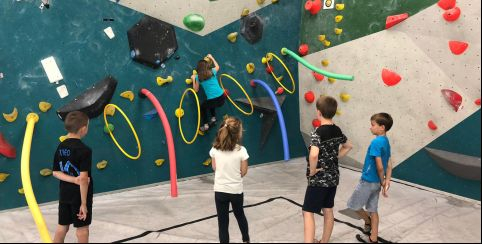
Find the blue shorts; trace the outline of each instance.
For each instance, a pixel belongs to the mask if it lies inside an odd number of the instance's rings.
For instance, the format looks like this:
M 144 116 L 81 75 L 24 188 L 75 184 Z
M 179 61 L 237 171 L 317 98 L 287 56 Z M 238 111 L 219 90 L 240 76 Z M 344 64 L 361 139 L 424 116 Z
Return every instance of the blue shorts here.
M 381 187 L 380 183 L 373 183 L 362 180 L 361 179 L 354 192 L 348 201 L 347 206 L 351 209 L 356 211 L 361 210 L 365 207 L 367 212 L 374 213 L 378 213 L 378 206 L 379 196 L 381 191 Z

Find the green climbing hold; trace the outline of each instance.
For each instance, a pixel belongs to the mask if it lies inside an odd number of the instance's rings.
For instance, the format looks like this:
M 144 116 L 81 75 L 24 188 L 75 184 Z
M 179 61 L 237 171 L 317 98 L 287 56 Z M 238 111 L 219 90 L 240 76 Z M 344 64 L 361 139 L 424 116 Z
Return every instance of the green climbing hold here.
M 113 132 L 115 128 L 114 129 L 114 125 L 109 123 L 107 128 L 107 126 L 104 126 L 104 133 L 109 134 L 109 130 L 111 132 Z
M 201 31 L 204 27 L 205 25 L 205 21 L 203 17 L 201 15 L 197 14 L 188 14 L 190 15 L 185 16 L 183 20 L 184 25 L 189 29 L 195 32 Z

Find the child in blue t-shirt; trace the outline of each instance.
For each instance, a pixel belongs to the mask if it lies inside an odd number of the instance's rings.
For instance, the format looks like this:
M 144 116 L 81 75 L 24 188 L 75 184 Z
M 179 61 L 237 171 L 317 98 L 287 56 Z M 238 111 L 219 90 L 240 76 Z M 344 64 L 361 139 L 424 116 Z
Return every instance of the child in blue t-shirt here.
M 391 146 L 386 134 L 391 128 L 393 124 L 393 119 L 388 113 L 381 113 L 371 116 L 371 133 L 377 137 L 372 140 L 367 152 L 361 179 L 354 192 L 347 204 L 349 208 L 357 212 L 365 222 L 364 231 L 365 235 L 355 235 L 359 241 L 367 243 L 377 242 L 379 221 L 378 208 L 378 203 L 380 191 L 384 197 L 388 197 L 387 193 L 389 189 L 390 185 L 392 171 L 391 152 Z M 367 208 L 364 211 L 363 207 Z
M 203 125 L 200 127 L 200 131 L 205 132 L 211 127 L 215 125 L 216 121 L 216 114 L 215 109 L 224 105 L 225 101 L 224 91 L 220 85 L 217 77 L 217 73 L 220 68 L 218 64 L 211 54 L 208 54 L 206 58 L 211 61 L 215 68 L 211 68 L 210 62 L 203 60 L 199 60 L 196 70 L 198 75 L 192 75 L 191 78 L 193 82 L 193 87 L 196 92 L 200 91 L 199 90 L 199 83 L 205 92 L 207 98 L 208 99 L 201 104 L 201 117 Z M 207 115 L 208 109 L 212 115 L 209 121 Z

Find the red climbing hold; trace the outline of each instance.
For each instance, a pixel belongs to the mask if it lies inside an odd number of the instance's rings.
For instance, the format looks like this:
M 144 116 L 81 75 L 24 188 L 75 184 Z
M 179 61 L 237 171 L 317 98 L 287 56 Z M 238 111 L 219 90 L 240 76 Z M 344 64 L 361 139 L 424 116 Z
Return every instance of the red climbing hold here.
M 315 99 L 315 94 L 311 91 L 307 91 L 309 92 L 306 92 L 304 96 L 306 101 L 309 103 L 313 103 Z
M 461 11 L 459 7 L 455 7 L 455 8 L 450 9 L 446 11 L 445 12 L 443 15 L 444 19 L 449 22 L 451 22 L 455 21 L 460 17 Z
M 270 65 L 269 64 L 266 68 L 266 72 L 269 74 L 273 73 L 274 70 L 272 66 Z
M 480 99 L 476 99 L 474 103 L 479 106 L 481 105 L 481 99 L 479 98 Z
M 8 143 L 1 132 L 0 133 L 0 155 L 2 155 L 8 158 L 16 158 L 16 149 Z
M 446 99 L 452 106 L 457 113 L 463 101 L 463 100 L 462 96 L 456 92 L 448 89 L 444 89 L 443 88 L 442 93 Z
M 325 77 L 324 76 L 324 75 L 314 72 L 312 72 L 313 75 L 316 81 L 323 81 Z
M 228 89 L 224 89 L 224 95 L 223 93 L 224 97 L 228 97 L 230 94 L 229 90 Z
M 309 46 L 307 44 L 304 44 L 300 45 L 300 46 L 298 51 L 300 55 L 301 56 L 306 56 L 308 54 L 309 50 Z
M 402 79 L 401 76 L 396 73 L 392 71 L 387 69 L 383 69 L 382 72 L 382 78 L 384 82 L 387 86 L 394 86 L 398 84 L 401 80 Z
M 256 87 L 256 83 L 252 80 L 250 82 L 250 86 L 254 88 Z
M 465 52 L 469 45 L 468 43 L 459 41 L 449 41 L 449 47 L 452 53 L 456 55 L 459 55 Z
M 438 129 L 437 125 L 431 120 L 428 122 L 428 126 L 431 130 L 435 130 L 434 131 Z
M 317 0 L 311 1 L 313 0 L 307 0 L 307 2 L 305 4 L 305 10 L 309 11 L 312 15 L 316 15 L 321 9 L 322 8 L 322 4 L 321 0 Z
M 284 93 L 284 88 L 280 87 L 278 87 L 276 92 L 275 93 L 275 94 L 280 95 Z
M 443 9 L 446 10 L 448 10 L 454 8 L 456 4 L 456 0 L 441 0 L 438 2 L 438 6 Z
M 321 127 L 321 123 L 320 120 L 316 119 L 315 118 L 312 122 L 312 126 L 315 128 L 319 127 L 320 125 Z
M 402 14 L 389 16 L 386 19 L 386 25 L 385 29 L 388 29 L 396 25 L 405 20 L 409 17 L 409 14 L 407 13 Z

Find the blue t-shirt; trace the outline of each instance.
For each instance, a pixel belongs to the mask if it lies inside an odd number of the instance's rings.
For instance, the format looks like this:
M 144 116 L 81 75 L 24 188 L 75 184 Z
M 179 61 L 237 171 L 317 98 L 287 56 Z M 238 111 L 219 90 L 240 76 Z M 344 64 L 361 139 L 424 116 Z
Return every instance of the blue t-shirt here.
M 216 74 L 217 74 L 217 72 L 215 68 L 212 69 L 213 76 L 210 78 L 206 80 L 200 82 L 200 83 L 204 90 L 207 98 L 209 100 L 217 98 L 224 94 L 224 90 L 220 87 Z M 196 79 L 199 83 L 199 80 L 198 75 L 196 75 Z
M 366 157 L 362 174 L 362 180 L 373 183 L 381 182 L 377 172 L 376 161 L 376 157 L 380 157 L 382 159 L 382 163 L 384 168 L 385 173 L 388 165 L 388 162 L 391 156 L 391 149 L 389 141 L 386 136 L 377 136 L 371 143 L 368 149 Z

